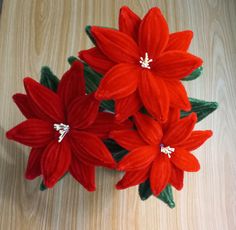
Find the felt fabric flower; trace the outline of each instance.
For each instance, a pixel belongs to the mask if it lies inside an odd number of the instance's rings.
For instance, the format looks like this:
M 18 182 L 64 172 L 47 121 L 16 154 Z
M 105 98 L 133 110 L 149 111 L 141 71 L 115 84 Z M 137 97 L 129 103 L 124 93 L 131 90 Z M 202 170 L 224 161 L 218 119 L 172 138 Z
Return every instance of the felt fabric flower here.
M 138 111 L 143 104 L 151 115 L 160 121 L 165 122 L 168 116 L 169 106 L 188 111 L 191 107 L 185 90 L 180 80 L 191 73 L 197 68 L 203 64 L 201 59 L 187 52 L 189 46 L 193 35 L 192 31 L 185 31 L 169 34 L 168 26 L 160 10 L 157 7 L 151 8 L 142 20 L 127 7 L 123 7 L 120 12 L 119 23 L 119 31 L 110 29 L 93 26 L 91 30 L 96 42 L 96 47 L 89 50 L 80 52 L 79 56 L 98 72 L 105 74 L 96 93 L 96 98 L 104 100 L 113 98 L 116 102 L 116 112 L 118 120 L 123 120 Z
M 201 131 L 192 131 L 197 120 L 197 116 L 193 113 L 186 118 L 175 120 L 176 116 L 176 113 L 173 114 L 172 122 L 162 128 L 160 124 L 148 115 L 137 113 L 134 117 L 137 130 L 132 130 L 112 131 L 110 137 L 116 141 L 121 146 L 130 151 L 118 164 L 118 169 L 126 172 L 123 178 L 116 185 L 117 189 L 122 189 L 142 183 L 149 177 L 152 193 L 158 196 L 169 183 L 179 190 L 183 188 L 183 183 L 184 171 L 191 172 L 199 171 L 200 167 L 199 162 L 191 152 L 203 144 L 212 134 L 211 130 Z
M 83 73 L 83 63 L 76 61 L 68 71 L 63 76 L 60 82 L 56 93 L 41 85 L 30 78 L 25 78 L 24 83 L 26 94 L 17 94 L 12 97 L 21 111 L 26 116 L 27 120 L 21 123 L 7 132 L 7 137 L 25 145 L 32 147 L 29 158 L 26 173 L 25 175 L 27 179 L 33 179 L 38 176 L 42 175 L 44 183 L 49 188 L 53 187 L 58 180 L 67 172 L 68 172 L 89 191 L 95 191 L 95 166 L 102 166 L 114 168 L 116 164 L 107 148 L 102 142 L 101 138 L 106 138 L 108 134 L 114 126 L 114 115 L 103 112 L 99 112 L 99 102 L 94 98 L 94 94 L 85 95 L 85 85 Z

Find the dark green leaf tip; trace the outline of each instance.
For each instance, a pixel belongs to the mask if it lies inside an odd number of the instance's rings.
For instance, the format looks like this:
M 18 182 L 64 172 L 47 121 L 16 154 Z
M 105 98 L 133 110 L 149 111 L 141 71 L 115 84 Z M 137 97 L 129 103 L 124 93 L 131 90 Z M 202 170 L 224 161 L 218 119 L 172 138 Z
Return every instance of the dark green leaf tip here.
M 78 58 L 74 56 L 70 56 L 70 58 L 69 56 L 67 60 L 70 65 L 72 65 L 74 61 L 77 61 L 78 59 Z
M 59 83 L 59 79 L 56 77 L 48 66 L 44 66 L 41 68 L 41 72 L 40 83 L 41 84 L 50 89 L 54 91 L 55 93 L 57 90 L 58 85 Z
M 44 191 L 48 188 L 43 184 L 45 183 L 41 182 L 40 186 L 39 190 L 40 188 L 40 191 Z
M 88 36 L 93 44 L 96 45 L 96 42 L 91 32 L 91 27 L 93 26 L 88 25 L 85 27 L 85 31 Z
M 189 81 L 194 80 L 201 76 L 203 71 L 203 67 L 202 66 L 200 67 L 195 70 L 189 75 L 186 77 L 180 80 L 185 81 Z

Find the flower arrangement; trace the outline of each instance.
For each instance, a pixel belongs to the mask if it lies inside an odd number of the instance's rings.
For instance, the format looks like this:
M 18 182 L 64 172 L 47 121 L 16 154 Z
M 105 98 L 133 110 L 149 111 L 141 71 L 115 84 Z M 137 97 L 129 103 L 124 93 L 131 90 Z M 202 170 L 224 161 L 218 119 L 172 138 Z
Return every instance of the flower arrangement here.
M 196 172 L 201 168 L 197 159 L 191 152 L 203 144 L 213 133 L 209 130 L 194 130 L 195 124 L 203 119 L 217 108 L 217 102 L 208 102 L 193 98 L 189 98 L 182 81 L 190 81 L 199 77 L 202 73 L 202 59 L 188 52 L 189 47 L 194 33 L 188 30 L 170 33 L 167 23 L 159 8 L 155 7 L 150 9 L 142 19 L 125 6 L 120 9 L 118 29 L 90 26 L 86 26 L 86 32 L 95 46 L 91 49 L 80 51 L 78 57 L 69 57 L 68 61 L 71 66 L 59 80 L 48 67 L 42 67 L 40 83 L 28 77 L 24 79 L 25 94 L 18 93 L 13 96 L 14 101 L 26 119 L 6 133 L 7 138 L 31 147 L 25 177 L 30 180 L 42 176 L 41 190 L 51 188 L 67 174 L 71 174 L 87 191 L 95 191 L 95 168 L 100 166 L 125 172 L 124 176 L 116 185 L 116 189 L 125 189 L 139 184 L 139 196 L 144 201 L 152 195 L 162 200 L 171 208 L 175 206 L 172 191 L 172 187 L 178 190 L 183 189 L 184 172 Z

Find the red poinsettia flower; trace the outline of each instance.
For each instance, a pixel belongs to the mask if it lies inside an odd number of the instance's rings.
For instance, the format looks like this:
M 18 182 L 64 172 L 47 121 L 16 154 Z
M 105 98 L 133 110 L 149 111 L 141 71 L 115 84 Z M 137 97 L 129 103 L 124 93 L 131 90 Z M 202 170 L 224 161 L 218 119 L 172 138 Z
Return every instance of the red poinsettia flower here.
M 85 85 L 83 73 L 83 64 L 77 61 L 73 63 L 72 67 L 64 74 L 60 82 L 56 93 L 38 83 L 30 78 L 24 78 L 24 84 L 27 95 L 21 94 L 14 95 L 14 100 L 24 115 L 26 116 L 27 120 L 21 123 L 7 132 L 7 137 L 25 145 L 32 147 L 28 162 L 26 173 L 25 175 L 27 179 L 33 179 L 42 174 L 44 183 L 49 188 L 53 187 L 58 180 L 67 172 L 68 172 L 89 191 L 95 191 L 95 166 L 102 166 L 114 168 L 116 164 L 108 150 L 100 138 L 107 137 L 108 133 L 114 125 L 114 118 L 112 114 L 102 112 L 98 112 L 99 108 L 99 102 L 94 98 L 94 94 L 85 95 Z
M 116 115 L 118 120 L 123 120 L 138 111 L 143 104 L 151 115 L 161 121 L 166 121 L 168 114 L 169 106 L 185 110 L 189 110 L 191 106 L 188 100 L 186 91 L 180 80 L 191 73 L 197 68 L 203 64 L 201 59 L 187 52 L 189 46 L 193 35 L 192 31 L 185 31 L 169 34 L 168 26 L 160 10 L 156 7 L 151 9 L 142 20 L 127 7 L 123 7 L 120 12 L 119 23 L 119 31 L 105 28 L 92 27 L 91 31 L 95 39 L 97 47 L 92 49 L 80 52 L 79 56 L 98 72 L 105 74 L 96 94 L 97 99 L 114 99 L 116 102 Z
M 111 132 L 110 137 L 116 141 L 121 146 L 130 151 L 118 164 L 118 170 L 126 171 L 125 176 L 116 184 L 117 189 L 122 189 L 142 183 L 149 177 L 150 181 L 151 189 L 154 195 L 159 195 L 167 185 L 169 183 L 179 190 L 183 188 L 183 181 L 184 171 L 191 172 L 199 171 L 200 166 L 198 161 L 190 151 L 194 150 L 203 144 L 212 134 L 211 130 L 201 131 L 193 131 L 197 118 L 194 113 L 185 118 L 170 123 L 162 129 L 159 123 L 147 115 L 137 113 L 134 117 L 136 126 L 138 131 L 132 130 L 115 131 Z M 175 113 L 170 121 L 175 119 L 176 115 Z

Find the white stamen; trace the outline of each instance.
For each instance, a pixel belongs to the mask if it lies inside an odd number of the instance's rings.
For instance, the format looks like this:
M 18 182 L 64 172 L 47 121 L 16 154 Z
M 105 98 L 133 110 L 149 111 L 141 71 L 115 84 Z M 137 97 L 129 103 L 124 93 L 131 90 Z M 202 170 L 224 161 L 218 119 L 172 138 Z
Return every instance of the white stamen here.
M 169 158 L 171 158 L 171 154 L 175 151 L 175 148 L 171 148 L 170 146 L 164 147 L 164 145 L 162 144 L 160 145 L 161 149 L 161 152 L 168 155 Z
M 58 124 L 54 124 L 54 129 L 59 132 L 60 135 L 58 141 L 60 143 L 68 132 L 69 132 L 69 125 L 66 125 L 62 123 Z
M 150 59 L 148 58 L 148 54 L 146 51 L 145 56 L 145 58 L 141 57 L 140 56 L 140 61 L 139 61 L 141 65 L 142 68 L 145 68 L 150 69 L 149 63 L 154 61 L 152 60 L 154 59 Z

